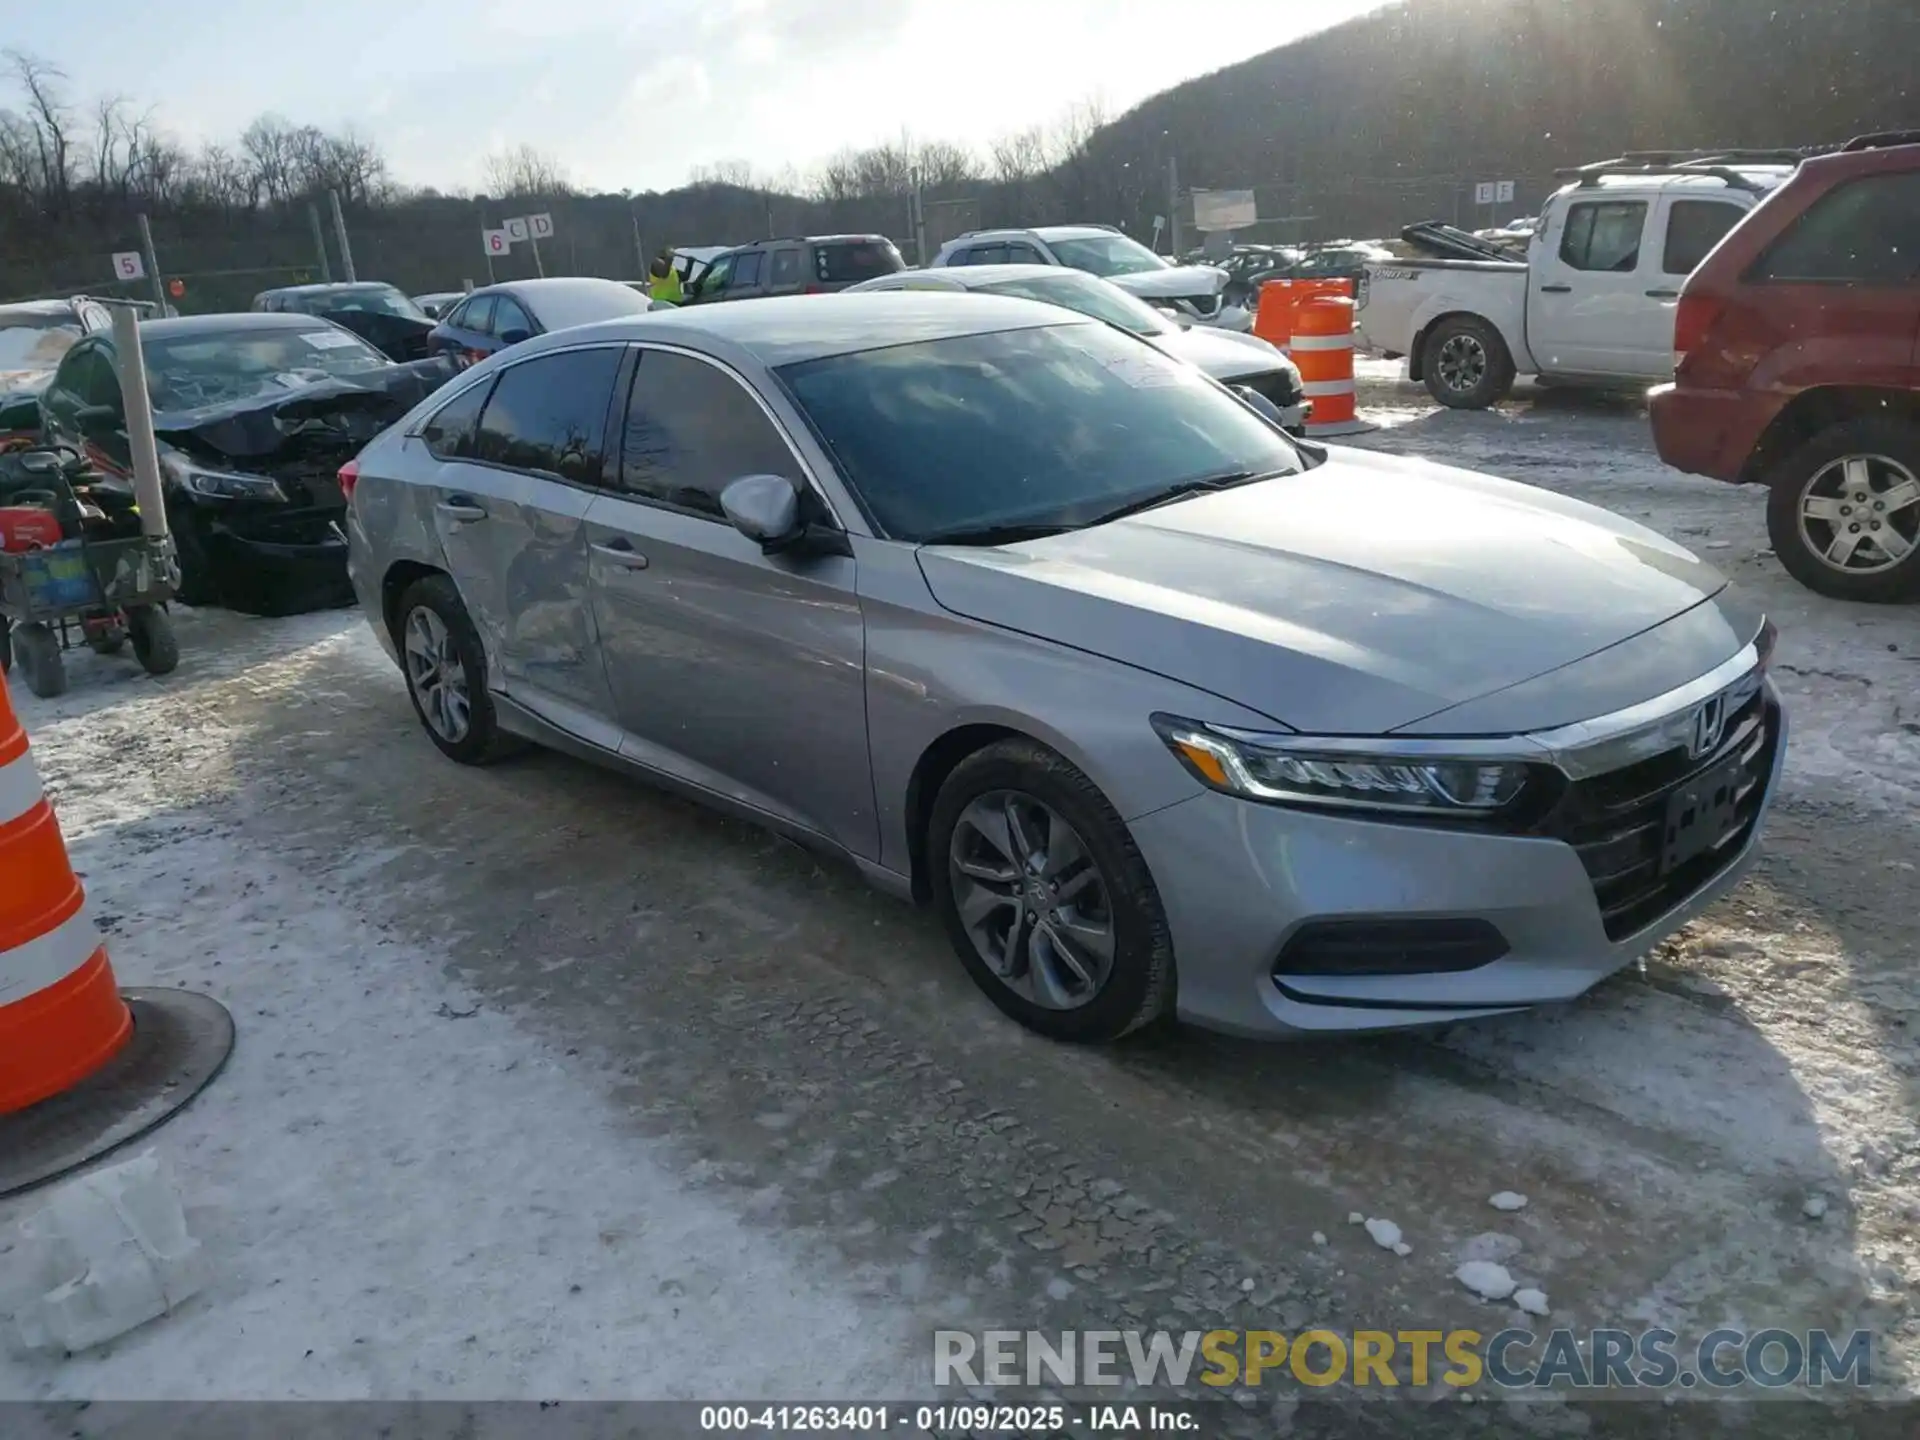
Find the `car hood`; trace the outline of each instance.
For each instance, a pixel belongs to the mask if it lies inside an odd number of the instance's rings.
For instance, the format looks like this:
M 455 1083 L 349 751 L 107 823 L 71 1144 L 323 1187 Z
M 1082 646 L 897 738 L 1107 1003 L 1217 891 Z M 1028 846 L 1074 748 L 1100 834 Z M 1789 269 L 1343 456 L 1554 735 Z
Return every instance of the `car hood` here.
M 1165 353 L 1194 365 L 1216 379 L 1223 380 L 1295 368 L 1288 356 L 1266 341 L 1251 335 L 1209 327 L 1195 327 L 1173 331 L 1152 337 L 1152 342 Z
M 340 464 L 457 372 L 449 361 L 439 358 L 393 366 L 348 379 L 332 379 L 290 390 L 185 410 L 159 411 L 153 416 L 156 435 L 195 458 L 277 477 L 285 466 L 301 473 Z
M 1527 486 L 1422 462 L 1332 448 L 1313 471 L 1194 498 L 1116 522 L 1034 542 L 997 548 L 924 547 L 920 563 L 935 600 L 954 613 L 1112 658 L 1220 696 L 1300 731 L 1328 734 L 1382 734 L 1579 661 L 1704 604 L 1726 587 L 1717 571 L 1650 530 L 1591 506 Z
M 1151 299 L 1217 295 L 1224 290 L 1229 278 L 1225 271 L 1211 266 L 1196 265 L 1171 267 L 1111 276 L 1110 282 L 1139 298 Z

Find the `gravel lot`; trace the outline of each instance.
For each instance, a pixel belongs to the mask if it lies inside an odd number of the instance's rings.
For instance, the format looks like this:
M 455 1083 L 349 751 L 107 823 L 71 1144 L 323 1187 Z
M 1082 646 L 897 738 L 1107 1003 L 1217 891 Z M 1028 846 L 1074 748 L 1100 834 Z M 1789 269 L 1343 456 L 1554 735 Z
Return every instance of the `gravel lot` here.
M 1920 949 L 1914 938 L 1920 838 L 1920 628 L 1914 611 L 1841 606 L 1799 590 L 1767 552 L 1759 496 L 1664 471 L 1632 406 L 1541 393 L 1487 414 L 1438 413 L 1386 365 L 1363 365 L 1362 407 L 1383 428 L 1360 443 L 1504 474 L 1630 513 L 1693 546 L 1766 600 L 1784 634 L 1778 669 L 1796 727 L 1762 862 L 1744 887 L 1653 956 L 1570 1008 L 1418 1036 L 1265 1047 L 1178 1030 L 1098 1053 L 1048 1045 L 1002 1019 L 966 980 L 934 922 L 769 836 L 552 754 L 477 773 L 443 762 L 417 729 L 399 679 L 354 611 L 275 621 L 185 611 L 180 672 L 155 682 L 124 662 L 76 662 L 74 691 L 54 703 L 15 693 L 124 982 L 202 988 L 234 1008 L 241 1044 L 226 1075 L 156 1138 L 182 1177 L 217 1283 L 177 1313 L 86 1358 L 0 1358 L 0 1397 L 901 1397 L 929 1392 L 932 1328 L 1503 1328 L 1519 1312 L 1477 1300 L 1452 1279 L 1461 1258 L 1488 1251 L 1549 1295 L 1554 1325 L 1875 1329 L 1877 1382 L 1910 1390 L 1920 1275 Z M 1396 1221 L 1412 1251 L 1398 1257 L 1347 1221 L 1351 1211 Z M 1527 1423 L 1578 1432 L 1588 1418 L 1549 1405 Z M 0 1272 L 22 1202 L 0 1208 Z M 1249 1417 L 1272 1434 L 1274 1398 L 1261 1395 Z M 1529 1197 L 1515 1213 L 1487 1203 L 1506 1189 Z

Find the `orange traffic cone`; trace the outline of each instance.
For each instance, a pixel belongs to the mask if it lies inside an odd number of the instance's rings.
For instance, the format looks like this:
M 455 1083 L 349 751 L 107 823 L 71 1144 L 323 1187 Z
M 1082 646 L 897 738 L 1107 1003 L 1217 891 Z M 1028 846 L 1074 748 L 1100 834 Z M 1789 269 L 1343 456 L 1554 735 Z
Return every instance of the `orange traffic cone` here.
M 0 680 L 0 1116 L 19 1111 L 77 1085 L 104 1067 L 125 1046 L 133 1027 L 131 1012 L 121 997 L 101 938 L 84 909 L 84 896 L 4 682 Z

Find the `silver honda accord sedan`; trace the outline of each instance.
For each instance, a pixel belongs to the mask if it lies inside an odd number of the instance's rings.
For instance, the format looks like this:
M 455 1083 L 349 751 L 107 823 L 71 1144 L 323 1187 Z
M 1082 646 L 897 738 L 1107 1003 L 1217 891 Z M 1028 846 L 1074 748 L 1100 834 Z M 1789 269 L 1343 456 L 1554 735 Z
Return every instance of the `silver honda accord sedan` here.
M 452 760 L 482 764 L 532 740 L 637 773 L 847 859 L 883 888 L 934 907 L 972 978 L 1011 1017 L 1063 1040 L 1106 1041 L 1168 1014 L 1242 1034 L 1355 1031 L 1452 1021 L 1573 998 L 1641 954 L 1735 883 L 1751 857 L 1783 759 L 1786 723 L 1767 671 L 1773 632 L 1705 563 L 1653 532 L 1573 499 L 1434 464 L 1294 442 L 1216 382 L 1113 327 L 1025 299 L 905 293 L 778 299 L 636 317 L 539 336 L 469 370 L 370 445 L 346 471 L 353 584 L 377 635 L 401 667 L 427 736 Z

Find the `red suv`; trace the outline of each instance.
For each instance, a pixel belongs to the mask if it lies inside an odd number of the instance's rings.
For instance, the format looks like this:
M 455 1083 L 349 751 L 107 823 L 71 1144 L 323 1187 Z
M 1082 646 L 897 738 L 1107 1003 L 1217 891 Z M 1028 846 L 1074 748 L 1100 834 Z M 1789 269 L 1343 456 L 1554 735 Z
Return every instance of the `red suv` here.
M 1920 600 L 1920 131 L 1860 138 L 1836 153 L 1809 159 L 1720 242 L 1685 283 L 1676 318 L 1677 381 L 1653 392 L 1651 413 L 1658 452 L 1673 467 L 1731 482 L 1769 485 L 1768 527 L 1775 551 L 1790 573 L 1819 594 L 1862 601 Z

